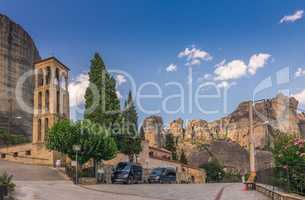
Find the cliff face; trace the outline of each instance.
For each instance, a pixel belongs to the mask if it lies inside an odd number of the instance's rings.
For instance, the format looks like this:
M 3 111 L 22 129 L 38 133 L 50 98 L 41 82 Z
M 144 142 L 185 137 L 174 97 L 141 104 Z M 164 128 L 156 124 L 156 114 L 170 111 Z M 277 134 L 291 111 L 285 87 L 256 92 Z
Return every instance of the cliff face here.
M 166 131 L 166 133 L 171 133 L 177 138 L 178 144 L 178 154 L 183 149 L 190 163 L 198 166 L 206 162 L 213 157 L 218 158 L 227 168 L 234 168 L 240 171 L 247 171 L 249 165 L 248 161 L 249 129 L 249 102 L 242 102 L 235 111 L 227 116 L 215 121 L 209 122 L 200 119 L 185 122 L 181 119 L 172 121 Z M 294 97 L 289 97 L 279 94 L 274 98 L 261 101 L 256 103 L 253 107 L 253 120 L 255 144 L 257 151 L 257 168 L 263 168 L 270 164 L 272 157 L 270 153 L 262 150 L 271 146 L 273 139 L 273 129 L 279 130 L 288 134 L 300 135 L 304 135 L 305 131 L 305 113 L 297 113 L 298 103 Z M 151 117 L 146 119 L 152 127 L 159 127 L 158 135 L 162 136 L 162 129 L 160 123 L 154 124 L 154 121 L 161 121 L 159 120 L 152 120 Z M 203 145 L 209 149 L 202 149 Z M 161 139 L 159 143 L 163 143 Z
M 32 134 L 32 114 L 24 111 L 18 104 L 16 100 L 16 84 L 21 76 L 28 71 L 34 69 L 34 62 L 40 59 L 38 51 L 33 41 L 27 32 L 19 25 L 13 22 L 7 17 L 0 14 L 0 128 L 7 130 L 9 129 L 13 133 L 26 135 L 30 137 Z M 22 99 L 31 109 L 33 106 L 33 100 L 34 80 L 30 77 L 21 88 L 22 94 Z
M 305 115 L 297 113 L 298 101 L 292 97 L 290 98 L 280 94 L 274 98 L 258 102 L 253 107 L 253 120 L 255 143 L 256 148 L 263 149 L 271 144 L 273 136 L 272 133 L 272 129 L 276 129 L 289 134 L 302 135 L 304 132 Z M 208 122 L 204 120 L 192 120 L 187 123 L 185 130 L 182 127 L 183 134 L 180 133 L 183 142 L 187 142 L 203 144 L 208 143 L 217 139 L 228 139 L 239 144 L 243 147 L 248 147 L 249 141 L 249 102 L 243 102 L 238 106 L 236 110 L 227 116 L 212 122 Z M 181 126 L 182 122 L 173 121 L 170 125 L 170 132 L 175 135 L 179 135 L 179 131 L 171 127 Z

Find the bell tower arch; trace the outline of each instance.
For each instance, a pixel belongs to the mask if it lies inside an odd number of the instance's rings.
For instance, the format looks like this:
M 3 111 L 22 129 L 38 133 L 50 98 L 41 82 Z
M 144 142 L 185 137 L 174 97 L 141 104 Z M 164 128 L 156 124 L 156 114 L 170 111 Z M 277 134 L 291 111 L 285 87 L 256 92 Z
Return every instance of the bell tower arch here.
M 69 103 L 68 82 L 69 68 L 62 64 L 56 57 L 51 57 L 35 63 L 35 78 L 34 101 L 33 130 L 32 140 L 33 144 L 44 143 L 48 129 L 54 125 L 58 120 L 65 119 L 69 119 Z

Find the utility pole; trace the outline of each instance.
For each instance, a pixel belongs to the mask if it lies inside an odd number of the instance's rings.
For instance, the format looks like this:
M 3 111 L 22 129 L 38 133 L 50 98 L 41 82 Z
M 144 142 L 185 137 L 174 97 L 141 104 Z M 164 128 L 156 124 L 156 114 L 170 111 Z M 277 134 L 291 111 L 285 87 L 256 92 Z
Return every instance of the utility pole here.
M 249 142 L 250 160 L 250 175 L 249 180 L 250 178 L 253 183 L 256 175 L 255 158 L 255 148 L 253 124 L 253 101 L 249 101 Z

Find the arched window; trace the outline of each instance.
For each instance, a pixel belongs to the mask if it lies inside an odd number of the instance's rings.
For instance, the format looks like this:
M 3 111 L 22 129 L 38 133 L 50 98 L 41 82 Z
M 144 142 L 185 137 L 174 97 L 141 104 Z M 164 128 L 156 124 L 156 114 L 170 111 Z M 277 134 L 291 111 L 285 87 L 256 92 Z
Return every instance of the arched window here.
M 49 129 L 49 122 L 48 118 L 45 118 L 45 134 L 47 134 Z
M 45 97 L 45 106 L 46 112 L 49 112 L 49 90 L 46 90 Z
M 38 86 L 42 86 L 43 84 L 43 71 L 40 69 L 38 72 Z
M 66 79 L 63 73 L 60 78 L 60 84 L 59 84 L 61 88 L 65 90 L 66 88 Z
M 58 85 L 59 85 L 60 77 L 59 73 L 59 69 L 57 68 L 56 68 L 55 75 L 55 83 L 53 84 Z
M 39 113 L 42 112 L 42 92 L 39 92 L 38 95 L 38 111 Z
M 60 111 L 60 93 L 58 90 L 56 94 L 57 110 L 57 113 L 61 112 Z
M 46 77 L 45 78 L 47 86 L 49 83 L 50 85 L 51 75 L 51 68 L 48 66 L 46 70 Z
M 42 131 L 42 126 L 41 119 L 38 119 L 38 139 L 37 137 L 38 141 L 41 141 Z

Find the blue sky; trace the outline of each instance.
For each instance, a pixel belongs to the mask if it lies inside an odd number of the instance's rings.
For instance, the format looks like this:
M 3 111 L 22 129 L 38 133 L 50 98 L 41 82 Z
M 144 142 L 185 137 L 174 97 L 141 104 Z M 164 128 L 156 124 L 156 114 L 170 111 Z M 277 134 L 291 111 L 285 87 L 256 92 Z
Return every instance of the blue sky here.
M 165 122 L 178 118 L 214 120 L 233 111 L 240 102 L 252 98 L 255 89 L 259 83 L 270 76 L 273 82 L 273 86 L 255 95 L 254 99 L 273 97 L 280 90 L 289 90 L 291 95 L 295 95 L 304 105 L 305 101 L 305 36 L 305 20 L 304 16 L 305 2 L 301 0 L 270 0 L 266 1 L 222 0 L 191 1 L 153 0 L 114 1 L 93 0 L 89 1 L 55 0 L 51 1 L 43 0 L 0 0 L 0 12 L 8 16 L 16 22 L 22 25 L 32 36 L 36 43 L 42 57 L 54 55 L 71 68 L 71 80 L 77 91 L 83 86 L 84 79 L 79 75 L 89 70 L 89 60 L 96 51 L 100 52 L 108 68 L 128 72 L 135 80 L 138 89 L 143 83 L 150 81 L 159 84 L 162 90 L 162 98 L 146 99 L 142 106 L 146 109 L 153 110 L 159 110 Z M 228 108 L 224 111 L 223 104 L 223 91 L 220 98 L 200 100 L 201 105 L 207 110 L 218 110 L 217 113 L 209 114 L 201 112 L 185 93 L 185 111 L 172 114 L 166 113 L 161 107 L 167 96 L 179 93 L 179 87 L 165 85 L 173 81 L 180 83 L 186 93 L 195 92 L 199 85 L 207 82 L 211 82 L 218 86 L 221 92 L 225 89 L 218 84 L 231 84 L 230 88 L 226 88 L 228 92 L 227 102 Z M 284 72 L 289 78 L 289 82 L 282 84 L 276 84 L 277 72 L 287 66 L 290 73 Z M 118 90 L 124 99 L 130 86 L 128 81 L 118 86 Z M 168 108 L 173 110 L 179 107 L 180 99 L 173 99 L 168 102 Z M 152 86 L 148 86 L 141 92 L 147 94 L 156 94 L 157 90 Z M 192 68 L 193 78 L 192 89 L 189 89 L 188 72 Z M 215 94 L 215 89 L 206 88 L 202 92 L 206 94 Z M 139 108 L 139 115 L 141 120 L 149 114 L 142 112 Z M 171 73 L 165 69 L 172 64 Z M 193 105 L 193 109 L 189 111 L 189 105 Z M 81 100 L 76 102 L 81 105 Z M 74 82 L 78 78 L 79 82 Z

